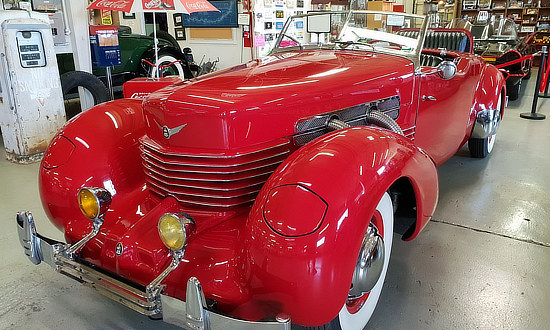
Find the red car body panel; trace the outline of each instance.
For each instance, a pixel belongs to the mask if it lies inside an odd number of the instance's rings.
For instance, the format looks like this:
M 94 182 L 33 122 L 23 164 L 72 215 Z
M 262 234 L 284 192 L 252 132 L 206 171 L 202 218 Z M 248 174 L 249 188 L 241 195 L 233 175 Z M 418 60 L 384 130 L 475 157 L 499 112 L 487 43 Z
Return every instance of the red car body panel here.
M 469 137 L 477 111 L 494 106 L 504 83 L 502 76 L 479 57 L 462 53 L 457 77 L 447 81 L 441 80 L 433 68 L 423 68 L 419 75 L 410 60 L 396 56 L 365 52 L 316 50 L 283 54 L 256 61 L 194 80 L 181 82 L 152 93 L 143 101 L 126 99 L 103 104 L 76 117 L 60 131 L 47 151 L 40 173 L 40 191 L 44 207 L 52 222 L 64 230 L 68 243 L 78 241 L 91 230 L 91 223 L 81 213 L 75 199 L 81 187 L 103 187 L 111 192 L 113 200 L 100 233 L 82 249 L 81 256 L 85 260 L 142 285 L 148 285 L 171 261 L 170 253 L 158 237 L 157 224 L 162 213 L 185 212 L 195 220 L 196 232 L 189 240 L 182 263 L 165 281 L 167 294 L 185 300 L 186 280 L 193 276 L 199 279 L 207 298 L 215 300 L 221 312 L 251 321 L 268 318 L 283 312 L 302 325 L 321 325 L 333 319 L 345 301 L 359 246 L 380 197 L 398 178 L 408 179 L 415 194 L 417 218 L 408 240 L 416 237 L 429 220 L 437 203 L 438 187 L 436 167 L 454 154 Z M 395 96 L 400 100 L 398 123 L 407 137 L 373 127 L 355 127 L 330 133 L 300 147 L 293 142 L 297 120 Z M 157 160 L 184 162 L 193 176 L 181 194 L 160 195 L 156 189 L 155 170 L 146 166 Z M 208 169 L 212 161 L 218 171 L 235 166 L 267 181 L 253 181 L 230 174 L 233 180 L 223 183 L 227 190 L 216 197 L 221 206 L 198 205 L 210 197 L 185 198 L 185 192 L 207 191 L 217 183 L 217 171 Z M 250 160 L 264 150 L 278 151 L 266 158 L 280 159 L 279 166 L 259 160 L 256 166 L 237 164 L 239 159 Z M 301 199 L 289 206 L 273 196 L 274 189 Z M 288 218 L 283 224 L 270 221 L 272 215 Z M 437 103 L 421 99 L 430 93 L 436 93 Z M 119 256 L 114 252 L 119 242 L 124 248 Z M 247 204 L 245 199 L 256 194 L 255 201 Z M 263 172 L 263 167 L 270 169 L 270 176 Z
M 362 236 L 355 233 L 366 231 L 378 201 L 394 181 L 402 177 L 411 178 L 421 201 L 418 207 L 419 229 L 425 225 L 433 212 L 437 199 L 437 193 L 432 188 L 438 186 L 435 166 L 428 156 L 413 146 L 411 142 L 397 134 L 376 128 L 356 127 L 329 134 L 307 145 L 298 152 L 290 156 L 270 178 L 262 189 L 248 218 L 245 250 L 247 254 L 245 271 L 256 305 L 275 306 L 289 312 L 293 320 L 302 325 L 324 324 L 329 322 L 345 303 L 356 260 L 345 256 L 358 254 Z M 264 207 L 273 188 L 299 184 L 323 199 L 327 206 L 324 219 L 312 234 L 292 237 L 276 233 L 264 220 Z M 324 212 L 324 206 L 303 197 L 288 213 L 288 218 L 280 218 L 285 224 L 292 227 L 301 222 L 301 218 L 321 207 Z M 265 288 L 269 288 L 274 297 L 265 297 Z M 356 150 L 366 150 L 358 154 Z M 332 283 L 328 287 L 322 283 Z
M 252 62 L 245 66 L 191 81 L 182 82 L 151 95 L 144 103 L 148 137 L 167 147 L 218 150 L 233 150 L 293 135 L 296 121 L 301 118 L 362 104 L 367 100 L 377 100 L 397 95 L 401 98 L 402 114 L 408 114 L 413 98 L 414 79 L 412 62 L 406 59 L 383 54 L 367 53 L 359 57 L 350 52 L 305 51 L 300 53 L 292 53 Z M 165 139 L 159 128 L 168 122 L 171 128 L 187 123 L 186 129 L 173 138 Z M 414 114 L 398 119 L 401 128 L 406 129 L 414 125 Z M 395 69 L 388 72 L 390 66 Z

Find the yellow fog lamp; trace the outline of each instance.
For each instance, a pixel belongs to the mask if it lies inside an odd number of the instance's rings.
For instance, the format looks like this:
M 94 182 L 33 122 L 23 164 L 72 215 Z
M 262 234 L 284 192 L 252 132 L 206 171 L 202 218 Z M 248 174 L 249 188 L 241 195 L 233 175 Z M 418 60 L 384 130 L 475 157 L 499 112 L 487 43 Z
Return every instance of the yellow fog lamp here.
M 106 190 L 102 188 L 95 188 L 83 187 L 78 193 L 78 202 L 81 212 L 88 218 L 92 220 L 101 219 L 105 214 L 109 208 L 111 201 L 112 197 L 110 193 Z
M 159 236 L 166 247 L 173 251 L 180 251 L 186 246 L 189 236 L 194 229 L 194 222 L 191 217 L 182 213 L 166 213 L 160 217 L 158 225 Z

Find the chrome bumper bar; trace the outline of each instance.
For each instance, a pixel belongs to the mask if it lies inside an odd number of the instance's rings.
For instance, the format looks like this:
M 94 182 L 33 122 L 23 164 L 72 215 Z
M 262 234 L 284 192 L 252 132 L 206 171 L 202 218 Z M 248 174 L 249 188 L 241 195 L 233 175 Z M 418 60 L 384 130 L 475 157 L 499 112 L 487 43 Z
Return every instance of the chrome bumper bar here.
M 166 322 L 188 329 L 197 330 L 222 329 L 273 329 L 290 330 L 290 319 L 283 315 L 278 315 L 275 321 L 252 322 L 221 315 L 207 309 L 205 297 L 199 280 L 193 276 L 188 280 L 187 285 L 186 301 L 162 294 L 164 286 L 160 283 L 174 267 L 173 263 L 146 288 L 100 269 L 79 259 L 71 252 L 71 245 L 44 237 L 37 233 L 33 217 L 30 212 L 19 212 L 16 218 L 19 238 L 25 253 L 32 262 L 37 265 L 44 261 L 60 273 L 96 290 L 100 293 L 142 314 L 157 318 L 161 318 Z
M 473 131 L 471 137 L 474 138 L 483 139 L 493 135 L 497 132 L 501 119 L 500 110 L 496 109 L 487 109 L 478 112 L 476 118 Z

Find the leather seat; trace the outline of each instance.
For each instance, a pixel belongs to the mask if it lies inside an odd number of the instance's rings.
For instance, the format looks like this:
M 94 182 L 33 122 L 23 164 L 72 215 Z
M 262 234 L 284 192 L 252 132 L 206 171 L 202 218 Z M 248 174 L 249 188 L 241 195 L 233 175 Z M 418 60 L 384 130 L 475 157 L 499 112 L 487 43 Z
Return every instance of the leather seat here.
M 434 67 L 440 64 L 443 60 L 441 57 L 432 55 L 425 54 L 421 54 L 420 57 L 420 62 L 421 66 L 429 66 Z
M 466 34 L 461 32 L 455 31 L 440 31 L 428 30 L 425 39 L 424 44 L 424 48 L 428 48 L 437 49 L 443 48 L 447 50 L 462 52 L 468 51 L 470 49 L 469 44 L 469 40 Z M 407 37 L 413 38 L 417 38 L 419 31 L 409 30 L 404 31 L 398 31 L 397 34 Z

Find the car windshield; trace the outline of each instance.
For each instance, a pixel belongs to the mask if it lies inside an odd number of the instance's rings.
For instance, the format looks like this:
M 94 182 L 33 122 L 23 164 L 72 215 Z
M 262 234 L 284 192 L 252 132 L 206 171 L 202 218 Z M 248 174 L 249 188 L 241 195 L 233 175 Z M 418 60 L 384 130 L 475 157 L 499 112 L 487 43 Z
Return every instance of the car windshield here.
M 276 42 L 272 52 L 290 51 L 298 49 L 308 49 L 329 48 L 347 50 L 374 51 L 413 56 L 420 51 L 420 39 L 424 34 L 417 31 L 425 31 L 427 25 L 423 16 L 394 13 L 367 11 L 354 11 L 350 12 L 317 12 L 294 16 L 288 19 Z
M 512 19 L 493 16 L 490 19 L 481 21 L 477 20 L 473 24 L 463 19 L 455 19 L 450 23 L 449 28 L 463 28 L 469 30 L 476 41 L 489 40 L 507 41 L 508 40 L 513 41 L 517 39 L 517 26 Z

